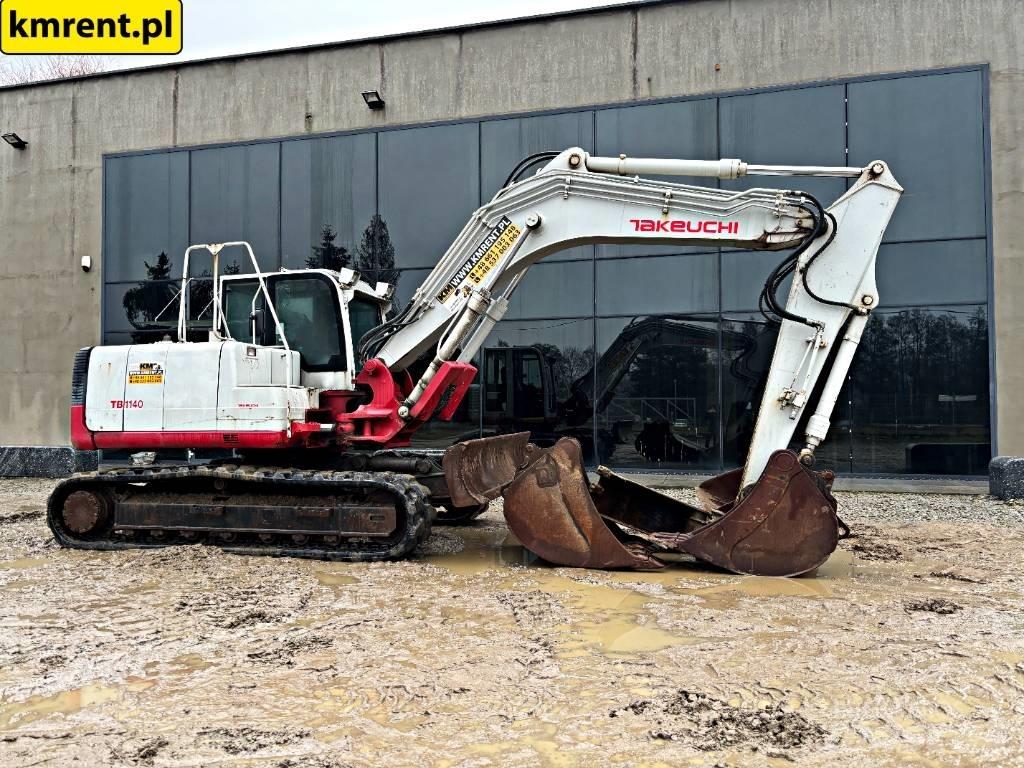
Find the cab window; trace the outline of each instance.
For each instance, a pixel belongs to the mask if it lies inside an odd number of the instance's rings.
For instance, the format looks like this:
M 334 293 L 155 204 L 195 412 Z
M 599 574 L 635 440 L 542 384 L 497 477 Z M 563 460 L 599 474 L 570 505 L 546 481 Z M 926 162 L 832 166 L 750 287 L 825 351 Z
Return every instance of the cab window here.
M 349 303 L 349 319 L 354 353 L 358 354 L 359 342 L 366 333 L 380 325 L 382 321 L 380 303 L 356 296 Z
M 245 342 L 253 343 L 250 315 L 253 308 L 253 299 L 259 290 L 258 281 L 254 280 L 224 281 L 223 286 L 224 303 L 223 310 L 228 332 L 232 339 Z M 257 301 L 255 308 L 262 309 L 264 304 L 262 294 Z
M 274 304 L 286 338 L 291 348 L 300 352 L 302 356 L 302 367 L 308 370 L 344 370 L 346 366 L 341 334 L 338 326 L 337 293 L 328 280 L 317 277 L 292 277 L 285 279 L 279 277 L 272 280 Z
M 348 369 L 344 335 L 339 313 L 336 287 L 328 278 L 319 276 L 274 275 L 266 278 L 266 284 L 290 348 L 300 353 L 302 369 L 309 371 L 342 371 Z M 253 307 L 253 297 L 256 296 L 255 309 L 266 309 L 262 295 L 257 295 L 259 284 L 257 280 L 231 280 L 223 282 L 223 310 L 228 334 L 235 340 L 267 346 L 275 346 L 283 343 L 276 333 L 272 316 L 266 311 L 264 338 L 253 340 L 250 318 Z

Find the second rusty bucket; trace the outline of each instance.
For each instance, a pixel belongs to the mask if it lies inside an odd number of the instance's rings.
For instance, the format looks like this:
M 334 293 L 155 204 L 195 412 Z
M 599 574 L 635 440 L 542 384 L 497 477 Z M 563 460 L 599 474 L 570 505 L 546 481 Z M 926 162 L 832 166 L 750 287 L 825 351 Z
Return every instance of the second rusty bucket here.
M 524 432 L 514 435 L 470 441 L 450 449 L 443 462 L 453 498 L 482 500 L 504 496 L 504 514 L 511 530 L 525 547 L 547 561 L 564 566 L 642 570 L 666 567 L 669 553 L 682 554 L 737 573 L 773 576 L 793 576 L 810 572 L 823 563 L 836 548 L 840 524 L 830 490 L 833 474 L 815 472 L 803 466 L 793 452 L 783 449 L 773 454 L 759 480 L 741 496 L 738 472 L 728 472 L 704 483 L 698 493 L 703 507 L 694 506 L 599 467 L 599 482 L 591 487 L 584 467 L 579 442 L 565 437 L 546 450 L 529 444 Z

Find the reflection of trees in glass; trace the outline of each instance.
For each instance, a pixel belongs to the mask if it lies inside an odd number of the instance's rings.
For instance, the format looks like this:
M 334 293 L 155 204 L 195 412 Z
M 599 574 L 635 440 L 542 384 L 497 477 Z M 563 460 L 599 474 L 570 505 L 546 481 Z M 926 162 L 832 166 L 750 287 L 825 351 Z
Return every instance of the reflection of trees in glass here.
M 351 260 L 351 255 L 345 247 L 336 244 L 337 232 L 331 224 L 325 224 L 322 228 L 320 234 L 321 238 L 319 244 L 312 247 L 313 255 L 306 259 L 306 266 L 311 269 L 322 268 L 337 271 L 349 267 Z
M 170 331 L 177 330 L 179 282 L 171 277 L 173 265 L 165 253 L 161 251 L 154 264 L 144 261 L 147 277 L 125 293 L 122 300 L 122 306 L 129 322 L 136 330 L 131 334 L 133 343 L 150 343 L 162 340 Z M 211 303 L 213 296 L 212 273 L 207 269 L 189 283 L 189 320 L 196 320 Z M 237 262 L 233 262 L 224 269 L 224 274 L 239 274 L 241 270 Z
M 344 246 L 337 244 L 338 232 L 332 224 L 325 224 L 320 231 L 320 242 L 312 247 L 313 255 L 306 259 L 307 268 L 323 268 L 337 271 L 343 268 L 353 268 L 358 272 L 363 280 L 371 285 L 381 281 L 396 286 L 401 272 L 395 266 L 395 251 L 386 222 L 379 214 L 374 214 L 363 232 L 355 254 L 354 264 L 351 252 Z M 397 298 L 393 298 L 392 313 L 396 312 L 400 308 Z
M 872 315 L 851 373 L 855 393 L 853 399 L 859 416 L 876 423 L 908 422 L 938 424 L 963 423 L 986 424 L 988 420 L 988 326 L 984 309 L 938 310 L 915 309 Z
M 198 319 L 212 303 L 213 295 L 213 282 L 210 270 L 205 270 L 189 282 L 189 309 L 190 319 Z M 240 274 L 241 269 L 237 262 L 233 262 L 224 269 L 223 274 L 228 275 Z
M 129 322 L 136 330 L 132 335 L 133 342 L 142 343 L 160 340 L 176 318 L 169 308 L 177 293 L 175 285 L 169 282 L 172 264 L 165 252 L 160 252 L 153 264 L 144 261 L 147 278 L 124 293 L 122 307 Z
M 620 394 L 636 397 L 659 398 L 675 398 L 680 397 L 695 398 L 698 404 L 712 405 L 714 401 L 716 348 L 712 346 L 685 345 L 663 345 L 637 353 L 620 388 Z
M 571 385 L 591 370 L 593 358 L 593 347 L 582 348 L 569 345 L 561 348 L 555 345 L 546 343 L 538 343 L 531 345 L 539 350 L 546 360 L 551 370 L 559 399 L 565 399 L 571 395 Z
M 379 214 L 374 214 L 363 233 L 357 251 L 356 269 L 368 283 L 385 282 L 393 285 L 397 283 L 399 272 L 395 267 L 395 250 L 386 223 Z

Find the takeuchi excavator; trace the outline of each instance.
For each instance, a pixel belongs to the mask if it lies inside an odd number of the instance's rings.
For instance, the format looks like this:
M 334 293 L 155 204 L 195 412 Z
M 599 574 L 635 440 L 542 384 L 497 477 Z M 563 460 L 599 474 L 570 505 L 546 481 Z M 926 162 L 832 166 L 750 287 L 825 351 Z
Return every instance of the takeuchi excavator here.
M 367 283 L 353 270 L 304 269 L 263 272 L 247 242 L 194 245 L 185 250 L 176 338 L 157 343 L 82 348 L 74 359 L 71 400 L 71 441 L 77 449 L 129 450 L 142 459 L 130 465 L 74 475 L 57 485 L 48 502 L 48 523 L 61 546 L 105 550 L 205 542 L 235 553 L 375 561 L 408 555 L 426 538 L 434 521 L 462 518 L 501 495 L 509 527 L 527 548 L 552 563 L 585 567 L 655 569 L 686 555 L 742 574 L 795 575 L 812 571 L 834 551 L 842 528 L 830 490 L 834 474 L 812 468 L 870 312 L 879 304 L 874 273 L 877 249 L 902 189 L 881 160 L 862 168 L 755 165 L 731 158 L 716 161 L 593 156 L 578 147 L 528 157 L 516 167 L 503 189 L 475 213 L 403 309 L 389 319 L 393 286 Z M 409 439 L 430 418 L 451 419 L 478 372 L 472 362 L 531 265 L 566 248 L 593 243 L 701 245 L 790 252 L 772 269 L 761 294 L 761 310 L 780 326 L 745 466 L 707 481 L 698 490 L 701 506 L 688 505 L 599 467 L 599 483 L 590 485 L 578 442 L 568 437 L 541 449 L 524 432 L 462 442 L 444 451 L 411 448 Z M 762 188 L 734 191 L 653 180 L 644 175 L 733 179 L 746 176 L 825 176 L 851 179 L 850 188 L 827 208 L 807 192 Z M 213 287 L 208 340 L 192 342 L 189 332 L 190 260 L 208 253 Z M 144 458 L 165 449 L 234 449 L 233 459 L 173 466 Z M 220 274 L 220 255 L 228 247 L 244 249 L 253 270 L 246 274 Z M 789 275 L 793 280 L 785 302 L 777 294 Z M 803 437 L 791 446 L 799 424 Z

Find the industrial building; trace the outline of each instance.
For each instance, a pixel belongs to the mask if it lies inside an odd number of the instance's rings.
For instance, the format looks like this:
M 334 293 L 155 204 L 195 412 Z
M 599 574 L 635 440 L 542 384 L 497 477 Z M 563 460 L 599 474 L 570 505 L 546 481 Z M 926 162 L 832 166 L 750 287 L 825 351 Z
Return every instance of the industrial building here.
M 0 131 L 22 140 L 0 148 L 0 307 L 0 474 L 56 473 L 90 463 L 67 449 L 71 362 L 80 346 L 157 341 L 172 331 L 183 252 L 190 243 L 248 240 L 265 269 L 344 265 L 397 285 L 397 300 L 406 301 L 476 208 L 494 194 L 520 159 L 533 152 L 577 146 L 598 154 L 845 166 L 885 159 L 906 190 L 878 254 L 880 298 L 819 457 L 838 472 L 895 475 L 983 475 L 994 455 L 1024 455 L 1024 364 L 1020 350 L 1024 319 L 1024 216 L 1024 15 L 1018 0 L 831 0 L 704 0 L 632 3 L 582 12 L 124 71 L 71 80 L 0 88 Z M 480 357 L 478 383 L 454 422 L 422 433 L 431 445 L 512 429 L 579 437 L 592 463 L 648 472 L 711 471 L 741 463 L 774 330 L 758 312 L 758 293 L 780 255 L 721 249 L 601 245 L 563 251 L 532 269 Z M 585 417 L 566 419 L 564 407 L 582 381 L 596 394 Z M 844 192 L 846 180 L 808 179 L 803 188 L 827 204 Z M 616 348 L 654 327 L 625 370 L 611 370 Z M 196 321 L 204 308 L 202 280 L 193 284 Z M 712 181 L 736 190 L 766 181 Z

